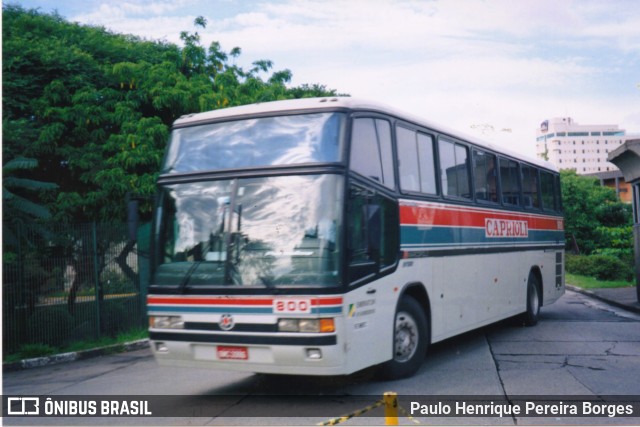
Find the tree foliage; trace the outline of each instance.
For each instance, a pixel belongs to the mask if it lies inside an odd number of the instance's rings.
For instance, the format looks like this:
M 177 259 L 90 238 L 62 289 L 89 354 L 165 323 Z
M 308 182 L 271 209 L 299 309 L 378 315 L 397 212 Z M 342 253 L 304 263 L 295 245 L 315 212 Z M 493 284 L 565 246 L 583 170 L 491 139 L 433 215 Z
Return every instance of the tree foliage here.
M 17 242 L 19 233 L 18 228 L 23 225 L 32 223 L 36 220 L 48 220 L 51 216 L 49 209 L 33 200 L 40 194 L 50 192 L 59 188 L 56 184 L 49 182 L 44 182 L 22 177 L 22 175 L 37 168 L 38 160 L 30 158 L 19 157 L 7 161 L 2 168 L 3 176 L 3 215 L 5 219 L 3 223 L 3 231 L 4 241 L 11 243 Z
M 561 181 L 565 219 L 565 229 L 571 243 L 574 239 L 580 252 L 585 254 L 598 253 L 614 248 L 629 252 L 632 247 L 630 229 L 632 220 L 630 206 L 619 201 L 614 190 L 610 188 L 602 186 L 597 178 L 577 175 L 574 170 L 562 170 L 561 175 Z
M 30 169 L 28 178 L 34 181 L 53 182 L 60 188 L 54 195 L 44 194 L 39 202 L 48 206 L 55 221 L 123 220 L 126 212 L 124 205 L 128 193 L 150 199 L 155 190 L 155 183 L 171 123 L 181 115 L 242 104 L 292 98 L 336 95 L 319 84 L 288 87 L 293 73 L 289 70 L 274 71 L 270 60 L 255 60 L 248 71 L 234 64 L 242 49 L 235 47 L 227 54 L 216 41 L 204 48 L 198 33 L 185 31 L 180 34 L 183 47 L 164 42 L 149 41 L 128 35 L 114 34 L 103 28 L 69 23 L 57 14 L 46 14 L 5 4 L 3 13 L 3 159 L 26 157 L 38 161 L 38 167 Z M 193 24 L 198 28 L 206 28 L 207 20 L 199 16 Z M 144 212 L 150 214 L 150 202 L 142 205 Z

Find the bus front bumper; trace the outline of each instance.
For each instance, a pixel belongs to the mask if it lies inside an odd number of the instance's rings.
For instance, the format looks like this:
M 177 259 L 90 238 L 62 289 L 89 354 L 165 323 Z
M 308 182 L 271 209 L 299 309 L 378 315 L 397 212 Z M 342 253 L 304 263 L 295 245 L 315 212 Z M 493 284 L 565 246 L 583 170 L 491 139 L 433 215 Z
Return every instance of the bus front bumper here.
M 159 365 L 208 368 L 260 373 L 304 375 L 342 375 L 352 373 L 346 372 L 345 353 L 342 345 L 337 344 L 335 334 L 328 341 L 326 336 L 322 340 L 312 339 L 303 340 L 307 344 L 295 345 L 270 343 L 268 339 L 263 343 L 213 342 L 194 342 L 193 337 L 183 340 L 175 340 L 177 334 L 151 333 L 151 348 Z M 202 335 L 203 339 L 210 336 Z M 276 337 L 280 339 L 288 337 Z

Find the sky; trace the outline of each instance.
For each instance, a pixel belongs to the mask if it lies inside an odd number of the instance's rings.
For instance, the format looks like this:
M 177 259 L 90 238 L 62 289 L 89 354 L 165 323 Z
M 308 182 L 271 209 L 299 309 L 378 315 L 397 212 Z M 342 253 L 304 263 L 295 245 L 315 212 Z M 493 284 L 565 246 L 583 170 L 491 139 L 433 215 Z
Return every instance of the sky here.
M 255 60 L 266 59 L 273 61 L 275 70 L 289 69 L 293 74 L 291 85 L 318 83 L 344 94 L 385 103 L 393 107 L 527 155 L 535 156 L 535 136 L 541 122 L 552 117 L 571 117 L 580 124 L 616 124 L 629 133 L 640 134 L 640 3 L 634 0 L 216 0 L 16 0 L 4 1 L 49 13 L 55 11 L 71 22 L 104 27 L 111 31 L 179 44 L 180 31 L 198 31 L 205 46 L 217 40 L 226 52 L 237 46 L 243 50 L 237 65 L 248 66 Z M 207 28 L 194 27 L 193 22 L 198 15 L 207 18 Z

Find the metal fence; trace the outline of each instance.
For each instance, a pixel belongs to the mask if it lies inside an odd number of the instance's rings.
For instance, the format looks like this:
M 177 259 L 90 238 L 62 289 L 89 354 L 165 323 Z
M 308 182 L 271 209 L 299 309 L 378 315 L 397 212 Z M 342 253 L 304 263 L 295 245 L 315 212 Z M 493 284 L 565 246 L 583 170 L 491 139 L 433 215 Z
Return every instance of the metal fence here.
M 146 326 L 146 286 L 141 286 L 140 274 L 144 267 L 138 242 L 128 239 L 127 224 L 101 224 L 89 223 L 70 226 L 38 227 L 16 229 L 16 241 L 3 243 L 3 351 L 4 355 L 19 351 L 25 344 L 44 344 L 53 347 L 62 347 L 75 341 L 95 339 Z

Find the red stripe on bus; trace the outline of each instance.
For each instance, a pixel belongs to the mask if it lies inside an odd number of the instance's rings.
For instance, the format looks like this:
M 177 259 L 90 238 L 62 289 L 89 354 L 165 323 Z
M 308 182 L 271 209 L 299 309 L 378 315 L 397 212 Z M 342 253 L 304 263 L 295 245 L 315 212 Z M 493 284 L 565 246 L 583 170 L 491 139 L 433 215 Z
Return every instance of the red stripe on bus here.
M 258 305 L 271 305 L 273 301 L 272 299 L 240 299 L 218 298 L 200 298 L 178 297 L 148 297 L 148 303 L 153 304 L 192 304 L 196 305 L 200 304 L 207 305 L 249 305 L 253 306 Z
M 563 230 L 562 217 L 550 217 L 526 214 L 510 213 L 499 211 L 429 206 L 422 206 L 400 205 L 400 224 L 411 225 L 440 226 L 461 227 L 471 227 L 484 228 L 486 218 L 509 220 L 527 221 L 530 229 L 543 230 Z
M 224 298 L 210 298 L 188 297 L 167 297 L 149 296 L 147 300 L 149 304 L 173 304 L 196 305 L 217 305 L 256 306 L 261 305 L 272 306 L 274 298 L 254 299 Z M 312 306 L 321 306 L 338 305 L 342 304 L 343 300 L 341 297 L 327 298 L 319 298 L 313 297 L 311 302 Z

